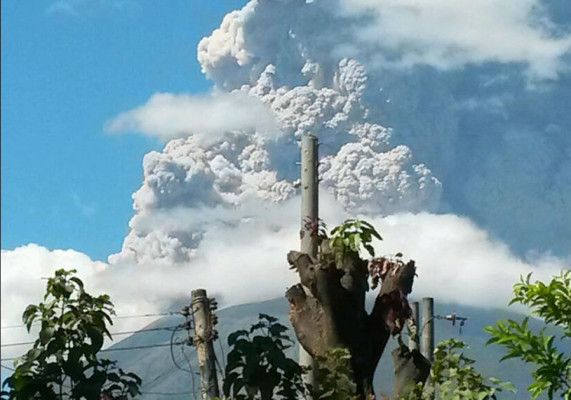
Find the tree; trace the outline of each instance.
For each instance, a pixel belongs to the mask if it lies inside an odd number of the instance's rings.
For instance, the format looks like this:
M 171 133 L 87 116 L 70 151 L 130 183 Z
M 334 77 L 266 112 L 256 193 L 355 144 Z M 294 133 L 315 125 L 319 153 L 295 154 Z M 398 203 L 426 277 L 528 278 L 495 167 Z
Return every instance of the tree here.
M 342 348 L 349 352 L 354 382 L 358 398 L 363 400 L 374 397 L 373 386 L 374 371 L 391 335 L 399 337 L 400 348 L 392 356 L 397 366 L 396 380 L 404 384 L 395 388 L 393 395 L 398 397 L 406 382 L 424 382 L 429 374 L 430 364 L 417 350 L 409 351 L 400 338 L 403 327 L 412 314 L 406 296 L 411 292 L 416 269 L 414 261 L 405 262 L 399 257 L 374 257 L 374 250 L 371 244 L 374 238 L 381 240 L 381 236 L 368 222 L 357 220 L 349 220 L 332 230 L 329 238 L 316 221 L 310 221 L 312 234 L 319 245 L 318 257 L 314 258 L 306 253 L 291 251 L 288 255 L 288 262 L 299 274 L 301 283 L 289 288 L 286 293 L 290 306 L 290 320 L 300 344 L 315 360 L 324 357 L 333 349 Z M 381 283 L 371 314 L 365 310 L 365 295 L 369 288 L 369 278 L 373 289 Z M 372 258 L 366 261 L 360 257 L 361 248 L 365 249 Z
M 498 344 L 505 347 L 507 352 L 501 359 L 518 358 L 535 366 L 532 376 L 534 380 L 528 388 L 533 400 L 546 391 L 549 399 L 560 395 L 567 400 L 571 398 L 571 357 L 567 354 L 560 352 L 554 344 L 555 335 L 549 335 L 545 333 L 545 328 L 549 326 L 554 327 L 562 332 L 558 337 L 562 341 L 568 340 L 571 336 L 571 271 L 567 270 L 555 277 L 547 284 L 540 281 L 531 282 L 531 273 L 514 286 L 514 297 L 509 304 L 519 303 L 528 307 L 530 314 L 520 322 L 510 320 L 497 322 L 495 326 L 489 326 L 484 329 L 492 336 L 488 343 Z M 530 315 L 542 318 L 546 326 L 537 333 L 533 333 L 527 326 Z
M 44 301 L 37 305 L 29 305 L 23 313 L 23 321 L 29 331 L 34 322 L 40 321 L 41 325 L 39 335 L 31 349 L 23 356 L 15 361 L 15 370 L 3 385 L 11 390 L 3 395 L 12 400 L 29 400 L 33 399 L 50 400 L 72 399 L 77 400 L 98 400 L 102 398 L 110 398 L 116 400 L 126 400 L 139 394 L 140 378 L 132 373 L 126 373 L 116 366 L 116 362 L 98 357 L 98 352 L 102 348 L 105 336 L 111 338 L 107 325 L 112 325 L 113 306 L 108 295 L 92 296 L 85 291 L 83 282 L 74 275 L 75 270 L 67 271 L 61 269 L 56 271 L 54 276 L 48 279 Z

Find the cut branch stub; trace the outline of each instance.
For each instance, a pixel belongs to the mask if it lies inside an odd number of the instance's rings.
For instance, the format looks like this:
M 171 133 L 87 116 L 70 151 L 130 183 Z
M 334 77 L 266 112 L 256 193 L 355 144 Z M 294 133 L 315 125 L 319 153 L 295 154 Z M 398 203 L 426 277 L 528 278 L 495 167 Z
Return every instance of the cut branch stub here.
M 405 325 L 405 320 L 412 316 L 412 312 L 406 296 L 412 291 L 412 287 L 416 270 L 415 263 L 412 259 L 406 264 L 400 260 L 395 261 L 384 258 L 376 258 L 369 261 L 369 269 L 374 283 L 375 278 L 380 279 L 382 283 L 380 291 L 376 299 L 372 314 L 374 318 L 382 320 L 393 335 L 400 333 Z
M 431 365 L 429 361 L 416 349 L 411 351 L 405 346 L 393 349 L 392 354 L 395 380 L 392 399 L 398 399 L 407 398 L 417 383 L 424 383 L 429 376 Z

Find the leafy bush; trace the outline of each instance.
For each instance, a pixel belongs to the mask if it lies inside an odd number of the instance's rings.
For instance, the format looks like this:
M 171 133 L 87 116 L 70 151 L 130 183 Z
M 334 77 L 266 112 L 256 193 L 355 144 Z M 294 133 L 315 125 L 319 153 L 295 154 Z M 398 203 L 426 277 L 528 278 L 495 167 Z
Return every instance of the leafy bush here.
M 464 342 L 454 339 L 447 339 L 442 341 L 436 346 L 429 380 L 424 389 L 420 384 L 407 400 L 435 399 L 446 400 L 472 400 L 497 399 L 496 394 L 504 390 L 515 392 L 513 385 L 508 382 L 503 382 L 495 378 L 485 378 L 473 366 L 475 361 L 466 356 L 463 351 L 467 346 Z
M 316 357 L 317 372 L 316 373 L 316 388 L 310 390 L 312 394 L 311 398 L 315 400 L 349 400 L 356 399 L 356 386 L 352 378 L 353 375 L 350 363 L 351 355 L 347 349 L 339 348 L 331 349 L 324 357 Z
M 294 400 L 310 398 L 316 400 L 350 400 L 355 398 L 355 384 L 353 383 L 349 352 L 345 349 L 333 349 L 323 357 L 317 357 L 316 383 L 315 387 L 305 384 L 302 377 L 308 372 L 294 360 L 285 356 L 285 351 L 293 345 L 293 341 L 285 334 L 288 328 L 280 324 L 276 318 L 260 313 L 259 321 L 248 330 L 238 330 L 228 335 L 228 344 L 233 349 L 228 353 L 223 389 L 224 395 L 235 400 L 266 400 L 281 399 Z
M 239 330 L 230 334 L 228 338 L 228 345 L 233 347 L 227 357 L 227 363 L 223 388 L 224 396 L 231 396 L 236 400 L 271 400 L 276 398 L 297 399 L 306 391 L 302 378 L 304 372 L 301 366 L 293 359 L 286 357 L 284 351 L 293 345 L 293 341 L 285 334 L 287 327 L 278 323 L 276 318 L 260 313 L 258 323 L 254 324 L 249 330 Z M 257 332 L 261 334 L 251 336 Z
M 125 400 L 139 394 L 140 378 L 132 373 L 127 373 L 116 367 L 116 362 L 99 358 L 98 353 L 103 345 L 105 336 L 111 338 L 106 324 L 112 324 L 113 306 L 107 295 L 94 297 L 85 292 L 83 282 L 73 275 L 76 270 L 66 271 L 61 269 L 55 272 L 55 276 L 48 279 L 44 303 L 28 306 L 23 314 L 23 321 L 29 331 L 34 322 L 39 321 L 41 325 L 39 336 L 30 350 L 23 356 L 15 361 L 15 371 L 3 384 L 11 390 L 3 393 L 3 397 L 12 400 L 27 400 L 36 399 L 47 400 L 56 399 L 99 400 L 101 396 L 107 395 L 116 400 Z
M 566 400 L 571 399 L 571 357 L 557 349 L 554 343 L 555 335 L 545 335 L 545 327 L 537 333 L 532 333 L 528 326 L 529 315 L 520 322 L 512 320 L 498 321 L 495 326 L 489 326 L 484 329 L 492 336 L 488 342 L 504 346 L 508 352 L 501 359 L 518 358 L 527 363 L 535 364 L 536 368 L 532 373 L 533 381 L 528 388 L 533 400 L 539 397 L 543 392 L 547 392 L 548 398 L 552 399 L 560 395 Z M 539 317 L 544 320 L 546 326 L 550 325 L 562 329 L 561 341 L 568 340 L 571 336 L 571 271 L 565 271 L 551 280 L 548 284 L 538 281 L 531 283 L 531 274 L 514 286 L 514 297 L 509 304 L 518 303 L 529 307 L 531 315 Z

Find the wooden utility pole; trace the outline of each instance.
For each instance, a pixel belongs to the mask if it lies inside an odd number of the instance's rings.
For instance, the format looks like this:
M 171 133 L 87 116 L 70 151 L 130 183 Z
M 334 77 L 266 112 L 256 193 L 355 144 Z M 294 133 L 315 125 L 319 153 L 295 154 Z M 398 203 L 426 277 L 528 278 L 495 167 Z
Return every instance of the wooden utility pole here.
M 413 326 L 415 327 L 413 332 L 409 337 L 409 342 L 408 346 L 410 350 L 419 350 L 419 337 L 420 333 L 419 326 L 419 302 L 411 302 L 410 304 L 412 312 Z
M 312 135 L 303 135 L 301 145 L 301 228 L 300 232 L 301 240 L 301 245 L 300 252 L 309 254 L 311 257 L 316 258 L 318 249 L 316 234 L 319 227 L 318 210 L 318 141 L 316 136 Z M 314 362 L 310 355 L 300 344 L 299 351 L 299 365 L 311 368 L 309 372 L 305 377 L 305 383 L 315 385 L 314 367 Z M 304 287 L 306 294 L 311 295 L 310 290 Z
M 194 342 L 196 349 L 200 374 L 201 398 L 204 400 L 209 400 L 215 397 L 219 397 L 219 389 L 215 361 L 215 355 L 213 345 L 214 332 L 212 320 L 212 314 L 210 310 L 210 301 L 207 297 L 206 290 L 202 289 L 198 289 L 191 292 L 191 303 L 190 308 L 193 316 L 194 324 Z
M 430 297 L 423 298 L 422 321 L 422 327 L 421 331 L 422 335 L 422 355 L 428 360 L 432 363 L 433 358 L 434 346 L 434 299 Z

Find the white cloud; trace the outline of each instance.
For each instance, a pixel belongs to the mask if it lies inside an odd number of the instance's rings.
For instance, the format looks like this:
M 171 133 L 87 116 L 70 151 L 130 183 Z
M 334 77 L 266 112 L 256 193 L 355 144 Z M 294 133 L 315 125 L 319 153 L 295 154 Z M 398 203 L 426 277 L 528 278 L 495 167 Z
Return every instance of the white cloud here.
M 428 296 L 434 297 L 437 302 L 455 302 L 476 307 L 505 307 L 511 298 L 513 285 L 521 277 L 533 272 L 533 279 L 547 280 L 569 266 L 570 261 L 547 256 L 537 257 L 533 260 L 524 260 L 514 255 L 505 244 L 495 239 L 468 219 L 451 214 L 441 215 L 421 213 L 419 214 L 400 214 L 373 221 L 385 240 L 376 246 L 380 254 L 402 252 L 406 258 L 414 259 L 418 267 L 413 296 L 417 298 Z
M 81 13 L 90 12 L 105 8 L 110 8 L 118 10 L 135 7 L 138 5 L 136 1 L 132 0 L 59 0 L 51 2 L 47 9 L 47 14 L 59 14 L 70 15 L 77 18 Z
M 175 301 L 187 300 L 191 290 L 203 287 L 224 306 L 268 299 L 283 296 L 287 287 L 298 281 L 297 275 L 289 269 L 286 260 L 287 251 L 299 249 L 299 197 L 278 204 L 253 201 L 237 212 L 203 209 L 200 214 L 178 210 L 176 217 L 184 221 L 205 220 L 216 215 L 218 221 L 207 226 L 202 240 L 191 262 L 175 263 L 159 259 L 133 263 L 122 261 L 110 265 L 91 260 L 85 255 L 72 250 L 50 250 L 33 244 L 10 250 L 2 250 L 2 326 L 20 324 L 20 315 L 26 305 L 40 301 L 46 283 L 40 278 L 50 276 L 56 268 L 76 268 L 90 293 L 109 293 L 119 315 L 135 315 L 164 311 Z M 375 245 L 378 255 L 400 253 L 417 261 L 418 275 L 411 298 L 430 296 L 443 303 L 453 302 L 479 307 L 506 307 L 511 295 L 512 285 L 523 275 L 533 272 L 533 278 L 546 280 L 566 267 L 565 260 L 546 258 L 527 261 L 514 256 L 504 244 L 495 240 L 469 220 L 458 216 L 422 213 L 397 215 L 371 220 L 385 239 Z M 331 228 L 348 217 L 333 197 L 322 190 L 319 212 Z M 2 337 L 2 344 L 32 340 L 22 329 L 4 329 Z M 112 331 L 141 328 L 150 321 L 145 319 L 117 319 Z M 3 358 L 18 355 L 26 348 L 3 348 Z
M 91 217 L 97 212 L 97 208 L 95 205 L 84 202 L 82 198 L 78 195 L 78 194 L 74 193 L 72 195 L 72 199 L 74 204 L 77 208 L 81 214 L 83 216 L 87 218 Z
M 111 132 L 137 131 L 150 136 L 154 136 L 164 140 L 194 135 L 202 141 L 208 142 L 221 138 L 227 131 L 256 131 L 267 136 L 279 136 L 279 128 L 270 110 L 261 102 L 257 99 L 240 92 L 234 93 L 221 93 L 209 95 L 178 95 L 167 93 L 155 93 L 144 105 L 122 113 L 106 123 L 106 129 Z
M 394 62 L 398 66 L 408 66 L 423 64 L 445 69 L 461 67 L 467 64 L 494 62 L 501 63 L 520 63 L 526 66 L 530 75 L 535 78 L 555 78 L 564 66 L 561 58 L 571 50 L 571 37 L 554 34 L 553 24 L 545 16 L 541 0 L 462 0 L 458 1 L 440 0 L 341 0 L 342 13 L 353 17 L 366 14 L 370 18 L 369 22 L 355 25 L 356 40 L 384 50 L 379 56 L 383 64 Z
M 45 290 L 46 281 L 42 279 L 53 276 L 54 271 L 61 268 L 68 269 L 75 268 L 78 272 L 78 276 L 86 283 L 86 289 L 94 294 L 101 293 L 97 281 L 107 267 L 105 263 L 93 261 L 85 254 L 72 250 L 49 250 L 33 243 L 13 249 L 14 250 L 1 250 L 2 277 L 1 282 L 1 326 L 22 325 L 21 315 L 27 305 L 41 301 Z M 14 328 L 12 329 L 3 329 L 1 338 L 2 344 L 24 342 L 34 340 L 34 336 L 28 336 L 24 328 Z M 7 347 L 2 349 L 2 357 L 7 358 L 19 354 L 27 348 L 26 347 Z

